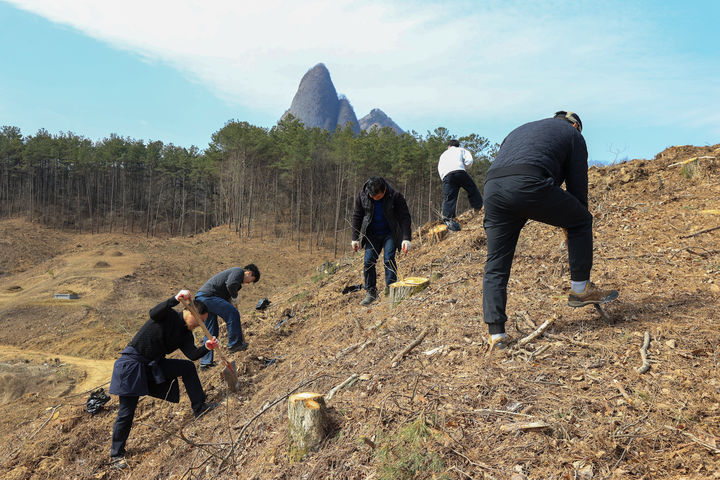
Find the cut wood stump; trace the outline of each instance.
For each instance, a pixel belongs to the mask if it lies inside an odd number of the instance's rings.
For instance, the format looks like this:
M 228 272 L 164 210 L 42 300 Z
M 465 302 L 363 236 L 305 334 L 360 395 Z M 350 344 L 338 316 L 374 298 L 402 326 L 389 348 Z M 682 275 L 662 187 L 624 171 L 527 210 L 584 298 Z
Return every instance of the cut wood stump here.
M 299 461 L 308 453 L 317 449 L 327 433 L 330 424 L 323 394 L 308 392 L 301 392 L 290 396 L 288 402 L 289 436 L 289 447 L 288 454 L 291 460 Z
M 407 298 L 423 290 L 429 286 L 430 282 L 428 278 L 420 277 L 408 277 L 389 285 L 389 298 L 391 306 L 393 306 L 401 302 Z
M 432 242 L 439 242 L 443 240 L 448 233 L 448 229 L 445 224 L 441 224 L 431 228 L 428 233 Z

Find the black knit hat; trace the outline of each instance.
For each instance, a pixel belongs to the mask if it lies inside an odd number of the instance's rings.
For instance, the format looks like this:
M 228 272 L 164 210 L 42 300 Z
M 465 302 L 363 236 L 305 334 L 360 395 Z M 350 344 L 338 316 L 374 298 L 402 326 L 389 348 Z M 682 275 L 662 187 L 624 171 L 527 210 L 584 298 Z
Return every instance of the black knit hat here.
M 577 122 L 579 132 L 582 132 L 582 122 L 580 119 L 579 115 L 573 112 L 569 111 L 559 111 L 555 113 L 554 118 L 562 118 L 572 124 Z

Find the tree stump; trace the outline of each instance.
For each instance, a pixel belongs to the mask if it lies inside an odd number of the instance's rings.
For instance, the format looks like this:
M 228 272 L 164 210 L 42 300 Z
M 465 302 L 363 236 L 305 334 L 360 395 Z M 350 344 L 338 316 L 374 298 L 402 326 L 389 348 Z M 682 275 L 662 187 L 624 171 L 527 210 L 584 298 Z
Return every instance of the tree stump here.
M 288 454 L 292 460 L 299 461 L 308 453 L 317 449 L 320 443 L 326 436 L 329 424 L 326 405 L 322 394 L 309 392 L 301 392 L 290 396 L 288 402 L 289 436 L 289 447 Z
M 389 286 L 389 299 L 392 307 L 393 306 L 401 302 L 405 299 L 425 289 L 430 283 L 429 278 L 419 277 L 408 277 L 403 280 L 397 281 Z
M 443 240 L 448 233 L 448 229 L 445 224 L 441 224 L 431 228 L 429 231 L 429 234 L 432 242 L 439 242 Z

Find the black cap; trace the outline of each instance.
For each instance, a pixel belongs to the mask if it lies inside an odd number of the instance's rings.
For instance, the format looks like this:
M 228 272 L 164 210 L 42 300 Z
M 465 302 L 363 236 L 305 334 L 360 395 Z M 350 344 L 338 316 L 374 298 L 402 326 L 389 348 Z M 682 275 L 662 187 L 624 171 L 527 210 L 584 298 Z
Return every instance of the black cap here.
M 579 132 L 582 132 L 582 122 L 580 119 L 579 115 L 573 112 L 569 111 L 559 111 L 555 113 L 554 118 L 562 118 L 572 124 L 577 123 Z

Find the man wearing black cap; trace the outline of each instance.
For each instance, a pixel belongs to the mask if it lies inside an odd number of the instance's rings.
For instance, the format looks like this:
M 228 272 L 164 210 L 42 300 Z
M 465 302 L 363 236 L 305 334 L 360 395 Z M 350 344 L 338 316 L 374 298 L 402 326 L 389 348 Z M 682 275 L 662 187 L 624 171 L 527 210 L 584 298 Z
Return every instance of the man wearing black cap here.
M 588 210 L 587 146 L 582 135 L 582 123 L 578 115 L 572 112 L 560 111 L 552 117 L 524 124 L 511 132 L 502 143 L 495 159 L 487 173 L 483 196 L 485 204 L 484 226 L 487 237 L 487 260 L 484 273 L 483 292 L 483 314 L 491 335 L 490 344 L 497 348 L 504 348 L 506 340 L 505 334 L 507 287 L 515 249 L 521 229 L 529 219 L 563 228 L 566 232 L 571 276 L 571 292 L 568 299 L 569 306 L 580 306 L 605 300 L 614 292 L 599 289 L 589 281 L 593 258 L 592 216 Z M 560 187 L 565 182 L 566 190 Z

